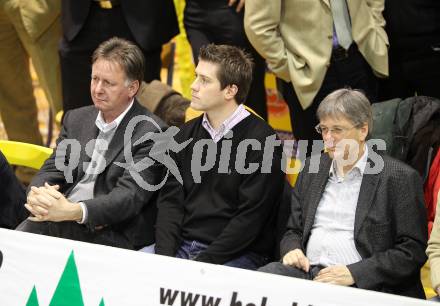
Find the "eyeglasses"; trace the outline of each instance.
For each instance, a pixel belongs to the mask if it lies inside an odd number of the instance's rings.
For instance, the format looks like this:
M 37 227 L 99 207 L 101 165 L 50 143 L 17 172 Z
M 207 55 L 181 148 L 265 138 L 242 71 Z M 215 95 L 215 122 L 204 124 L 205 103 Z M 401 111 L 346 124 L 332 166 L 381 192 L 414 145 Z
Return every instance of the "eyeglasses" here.
M 356 126 L 353 126 L 349 128 L 345 127 L 341 127 L 337 126 L 332 128 L 325 127 L 325 126 L 323 127 L 319 124 L 315 126 L 315 128 L 316 132 L 323 135 L 327 134 L 329 132 L 332 134 L 330 135 L 338 136 L 342 135 L 348 131 L 354 128 L 356 128 Z

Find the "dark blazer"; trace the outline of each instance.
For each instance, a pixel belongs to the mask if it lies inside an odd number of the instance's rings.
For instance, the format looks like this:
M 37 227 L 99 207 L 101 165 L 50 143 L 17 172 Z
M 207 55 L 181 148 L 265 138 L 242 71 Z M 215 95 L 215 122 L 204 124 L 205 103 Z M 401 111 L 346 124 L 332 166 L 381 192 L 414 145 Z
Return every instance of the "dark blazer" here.
M 151 141 L 144 141 L 138 145 L 134 142 L 149 132 L 157 132 L 158 128 L 149 122 L 143 121 L 135 126 L 131 139 L 125 139 L 124 134 L 130 120 L 136 116 L 142 115 L 152 117 L 163 131 L 167 127 L 161 120 L 135 101 L 132 107 L 121 121 L 105 154 L 106 167 L 97 177 L 94 188 L 94 198 L 84 201 L 88 214 L 86 225 L 93 231 L 96 226 L 111 226 L 114 231 L 124 234 L 136 249 L 154 242 L 154 224 L 156 216 L 156 192 L 145 190 L 139 186 L 129 171 L 114 163 L 118 162 L 125 163 L 124 149 L 130 146 L 134 163 L 147 157 L 153 144 Z M 60 185 L 62 192 L 67 195 L 84 175 L 83 163 L 91 161 L 91 157 L 86 154 L 86 144 L 97 137 L 99 131 L 95 124 L 98 111 L 94 106 L 87 106 L 67 112 L 64 117 L 62 130 L 57 141 L 57 148 L 31 182 L 30 186 L 41 186 L 46 182 Z M 164 169 L 162 165 L 156 163 L 139 172 L 144 181 L 152 185 L 160 183 L 164 176 Z M 74 168 L 72 174 L 73 182 L 68 183 L 64 172 L 57 169 L 55 164 L 57 152 L 61 162 L 69 163 L 79 159 L 78 167 Z M 67 149 L 66 160 L 58 149 L 60 141 L 69 140 L 78 140 L 81 147 L 79 156 L 71 149 Z
M 425 252 L 427 245 L 427 230 L 426 213 L 423 200 L 423 191 L 421 179 L 416 171 L 401 162 L 386 156 L 379 156 L 370 150 L 367 166 L 372 163 L 373 156 L 382 158 L 384 165 L 383 170 L 376 174 L 364 174 L 355 215 L 354 238 L 356 249 L 362 257 L 361 261 L 348 266 L 357 287 L 367 289 L 420 298 L 425 297 L 420 278 L 420 269 L 427 259 Z M 331 158 L 326 154 L 321 155 L 318 173 L 309 173 L 310 160 L 306 162 L 305 167 L 299 176 L 292 194 L 291 205 L 291 213 L 288 223 L 288 229 L 281 243 L 281 256 L 292 250 L 299 248 L 305 252 L 314 221 L 317 208 L 329 177 L 329 171 L 331 164 Z
M 412 59 L 417 58 L 426 54 L 430 54 L 434 50 L 430 49 L 435 46 L 440 47 L 440 1 L 436 0 L 385 0 L 385 9 L 383 13 L 386 23 L 385 28 L 389 38 L 391 50 L 401 53 L 405 58 L 409 57 Z
M 23 204 L 26 202 L 26 196 L 24 188 L 18 180 L 2 152 L 0 150 L 0 227 L 11 229 L 13 229 L 28 216 Z
M 146 51 L 157 49 L 173 37 L 179 33 L 177 18 L 174 6 L 173 0 L 121 0 L 120 3 L 126 21 L 137 43 Z M 85 23 L 89 14 L 90 7 L 93 0 L 62 0 L 61 18 L 64 37 L 69 41 L 73 40 Z

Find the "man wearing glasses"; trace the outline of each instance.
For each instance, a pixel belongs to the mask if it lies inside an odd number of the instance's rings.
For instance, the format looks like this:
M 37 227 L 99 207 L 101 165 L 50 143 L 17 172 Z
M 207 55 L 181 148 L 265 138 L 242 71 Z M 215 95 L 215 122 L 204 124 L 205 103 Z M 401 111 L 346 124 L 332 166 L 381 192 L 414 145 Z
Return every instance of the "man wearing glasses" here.
M 423 197 L 422 181 L 416 171 L 398 161 L 386 156 L 379 156 L 365 141 L 372 128 L 372 110 L 368 99 L 359 91 L 348 89 L 340 89 L 327 96 L 318 107 L 317 114 L 319 123 L 316 129 L 322 136 L 326 152 L 319 157 L 313 156 L 306 161 L 305 167 L 298 177 L 291 199 L 291 211 L 286 232 L 281 242 L 280 248 L 282 261 L 265 265 L 260 271 L 346 286 L 350 286 L 419 298 L 425 297 L 420 278 L 420 269 L 426 261 L 427 226 Z

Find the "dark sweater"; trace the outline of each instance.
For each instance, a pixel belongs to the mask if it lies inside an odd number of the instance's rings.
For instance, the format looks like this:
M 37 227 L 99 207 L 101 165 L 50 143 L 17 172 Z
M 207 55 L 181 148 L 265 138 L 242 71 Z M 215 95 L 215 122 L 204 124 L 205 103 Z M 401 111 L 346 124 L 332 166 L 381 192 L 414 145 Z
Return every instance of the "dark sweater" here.
M 233 136 L 230 140 L 222 138 L 216 145 L 202 126 L 202 116 L 185 124 L 176 136 L 176 141 L 180 143 L 190 138 L 194 139 L 185 149 L 173 156 L 178 166 L 183 179 L 183 186 L 171 175 L 161 191 L 158 204 L 158 216 L 156 226 L 156 253 L 174 257 L 183 239 L 197 240 L 210 246 L 198 256 L 196 260 L 218 264 L 222 264 L 250 251 L 269 256 L 273 253 L 276 216 L 284 182 L 284 174 L 281 169 L 282 146 L 275 147 L 270 170 L 265 173 L 260 173 L 266 137 L 276 134 L 264 121 L 252 114 L 232 128 Z M 217 148 L 215 165 L 211 169 L 201 173 L 200 183 L 196 183 L 190 167 L 194 151 L 203 153 L 202 161 L 206 160 L 207 147 L 194 146 L 201 139 Z M 245 169 L 249 168 L 249 163 L 259 163 L 258 170 L 250 174 L 238 174 L 235 164 L 237 147 L 243 139 L 257 139 L 261 144 L 261 150 L 253 149 L 249 146 L 247 151 Z M 221 171 L 224 167 L 218 165 L 222 145 L 227 145 L 226 141 L 232 142 L 229 164 L 229 171 Z

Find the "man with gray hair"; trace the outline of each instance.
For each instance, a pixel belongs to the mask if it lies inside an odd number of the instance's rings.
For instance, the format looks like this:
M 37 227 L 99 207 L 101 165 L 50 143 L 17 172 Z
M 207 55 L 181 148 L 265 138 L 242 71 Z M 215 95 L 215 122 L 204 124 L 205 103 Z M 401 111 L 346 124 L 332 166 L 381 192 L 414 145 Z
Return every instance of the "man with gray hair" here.
M 319 122 L 315 129 L 322 135 L 326 152 L 320 156 L 313 156 L 307 160 L 304 168 L 299 176 L 292 194 L 290 214 L 287 229 L 280 246 L 282 261 L 265 265 L 260 271 L 307 279 L 317 281 L 420 298 L 425 298 L 420 279 L 420 269 L 426 261 L 427 228 L 421 179 L 415 170 L 397 160 L 376 153 L 366 140 L 372 125 L 372 113 L 370 103 L 363 93 L 349 89 L 340 89 L 327 96 L 318 107 L 317 114 Z
M 138 249 L 154 242 L 154 224 L 156 213 L 155 192 L 142 188 L 139 183 L 139 178 L 153 186 L 158 184 L 164 177 L 164 167 L 158 163 L 141 164 L 149 154 L 154 142 L 141 139 L 145 134 L 158 133 L 165 127 L 162 121 L 139 104 L 135 97 L 143 78 L 144 62 L 141 50 L 131 42 L 118 38 L 113 38 L 103 43 L 94 51 L 90 89 L 94 106 L 88 106 L 69 111 L 65 115 L 62 128 L 54 154 L 47 160 L 30 185 L 25 206 L 32 215 L 18 226 L 18 230 L 131 249 Z M 137 173 L 133 175 L 133 168 Z

